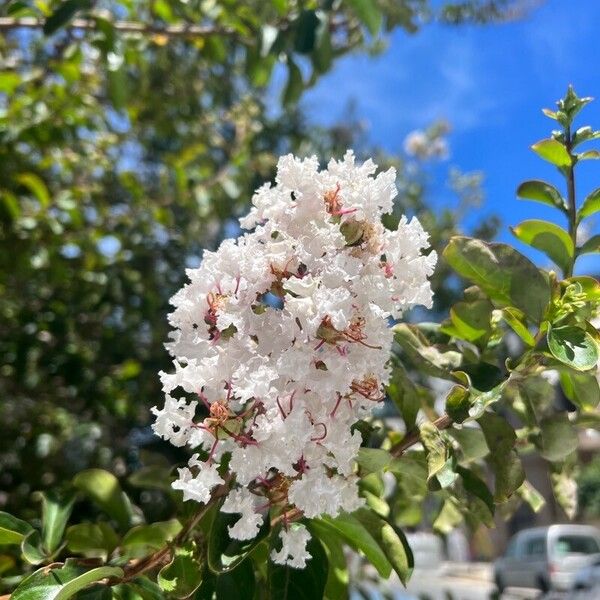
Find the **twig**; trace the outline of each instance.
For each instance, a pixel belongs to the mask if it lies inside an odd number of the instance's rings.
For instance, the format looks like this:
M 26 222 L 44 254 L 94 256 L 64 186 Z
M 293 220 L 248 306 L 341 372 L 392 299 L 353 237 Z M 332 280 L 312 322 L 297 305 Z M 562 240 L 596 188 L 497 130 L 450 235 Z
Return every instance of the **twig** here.
M 392 447 L 390 452 L 392 456 L 397 457 L 401 456 L 406 450 L 420 441 L 420 433 L 417 429 L 408 433 L 399 443 Z M 443 430 L 452 426 L 453 420 L 447 415 L 443 415 L 431 423 L 439 430 Z

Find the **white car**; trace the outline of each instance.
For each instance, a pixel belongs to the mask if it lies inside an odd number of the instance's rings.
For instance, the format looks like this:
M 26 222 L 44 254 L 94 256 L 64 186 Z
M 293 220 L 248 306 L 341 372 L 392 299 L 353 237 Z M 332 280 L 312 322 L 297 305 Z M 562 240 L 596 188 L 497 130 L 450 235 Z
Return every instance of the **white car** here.
M 500 593 L 507 587 L 536 588 L 546 592 L 550 590 L 572 590 L 577 574 L 581 568 L 588 565 L 592 555 L 600 553 L 600 531 L 592 526 L 564 524 L 524 530 L 516 534 L 511 540 L 504 556 L 494 562 L 494 573 L 496 585 Z
M 574 578 L 573 587 L 574 590 L 589 590 L 596 587 L 600 587 L 600 555 L 594 555 L 588 562 L 588 564 L 579 570 Z

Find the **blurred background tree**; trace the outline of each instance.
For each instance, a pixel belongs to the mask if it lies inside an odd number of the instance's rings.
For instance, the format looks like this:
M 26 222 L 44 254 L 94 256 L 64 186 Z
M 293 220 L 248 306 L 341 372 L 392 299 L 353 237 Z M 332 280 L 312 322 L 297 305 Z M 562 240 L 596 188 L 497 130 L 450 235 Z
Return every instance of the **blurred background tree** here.
M 427 162 L 432 159 L 407 146 L 410 157 L 390 157 L 369 145 L 360 123 L 349 117 L 330 129 L 313 127 L 297 104 L 303 93 L 347 51 L 381 51 L 386 33 L 398 27 L 412 33 L 438 19 L 453 25 L 519 18 L 526 3 L 505 1 L 429 2 L 425 0 L 322 0 L 189 1 L 179 0 L 11 0 L 0 9 L 0 363 L 0 509 L 28 517 L 32 490 L 58 486 L 83 468 L 99 465 L 121 475 L 161 461 L 160 455 L 173 450 L 159 444 L 149 431 L 149 408 L 161 399 L 158 371 L 169 367 L 166 353 L 168 298 L 183 282 L 184 268 L 198 265 L 204 248 L 214 248 L 222 238 L 236 231 L 236 217 L 246 211 L 253 189 L 273 176 L 277 156 L 289 152 L 338 157 L 348 146 L 398 168 L 400 193 L 397 213 L 417 214 L 432 235 L 434 247 L 440 248 L 459 226 L 460 212 L 430 208 L 427 203 Z M 451 183 L 465 206 L 481 200 L 481 175 L 452 172 Z M 442 268 L 436 274 L 437 311 L 442 313 L 454 296 L 452 281 Z M 444 124 L 421 134 L 429 145 L 444 138 Z M 497 223 L 487 222 L 475 235 L 492 237 Z M 139 499 L 144 507 L 161 512 L 153 496 Z M 281 87 L 280 103 L 273 95 Z

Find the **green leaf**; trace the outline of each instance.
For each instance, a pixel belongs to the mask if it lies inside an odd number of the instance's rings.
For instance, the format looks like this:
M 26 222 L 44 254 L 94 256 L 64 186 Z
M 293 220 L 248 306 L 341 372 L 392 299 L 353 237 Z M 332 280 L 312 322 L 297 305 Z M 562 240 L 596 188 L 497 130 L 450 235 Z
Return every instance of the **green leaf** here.
M 446 351 L 441 351 L 435 346 L 431 345 L 427 339 L 417 327 L 404 323 L 399 323 L 393 327 L 394 334 L 394 338 L 400 345 L 414 364 L 421 370 L 433 376 L 449 379 L 453 379 L 450 371 L 457 369 L 460 365 L 462 361 L 462 355 L 458 352 L 452 350 Z
M 122 541 L 121 546 L 130 554 L 137 556 L 142 556 L 163 547 L 170 541 L 180 532 L 182 527 L 180 522 L 176 519 L 162 522 L 155 522 L 148 525 L 140 525 L 133 528 L 126 533 Z
M 302 10 L 293 24 L 295 30 L 294 43 L 294 48 L 298 53 L 307 54 L 311 52 L 315 45 L 317 28 L 320 22 L 316 14 L 315 10 Z
M 421 406 L 421 390 L 411 380 L 403 365 L 398 363 L 393 365 L 392 376 L 391 380 L 386 389 L 387 394 L 398 410 L 408 430 L 413 429 L 415 425 L 417 416 Z
M 597 377 L 593 374 L 582 373 L 571 370 L 561 370 L 560 375 L 561 386 L 567 398 L 574 404 L 583 411 L 590 412 L 594 410 L 600 402 L 600 386 Z
M 158 575 L 157 582 L 161 589 L 171 597 L 182 599 L 186 598 L 193 594 L 200 585 L 202 581 L 202 568 L 200 563 L 196 556 L 196 545 L 191 542 L 182 547 L 175 548 L 173 557 L 169 564 L 162 568 Z
M 445 408 L 446 412 L 452 419 L 455 423 L 461 423 L 469 416 L 470 400 L 469 390 L 462 386 L 457 385 L 453 387 L 446 398 L 446 403 Z
M 334 518 L 328 516 L 324 516 L 316 520 L 317 523 L 321 523 L 331 532 L 339 536 L 357 552 L 361 552 L 374 567 L 383 578 L 388 578 L 392 569 L 391 565 L 382 549 L 374 538 L 372 533 L 358 520 L 354 514 L 343 513 Z
M 61 498 L 52 493 L 40 493 L 40 497 L 42 501 L 42 534 L 43 546 L 50 555 L 56 550 L 61 543 L 65 528 L 70 517 L 75 500 L 75 495 L 71 495 Z
M 519 310 L 512 307 L 509 307 L 502 309 L 502 316 L 505 321 L 518 336 L 528 345 L 532 347 L 536 344 L 534 336 L 532 335 L 527 327 L 524 314 Z
M 441 433 L 431 422 L 426 421 L 421 424 L 419 429 L 421 441 L 425 449 L 427 457 L 428 475 L 428 480 L 430 487 L 435 488 L 439 486 L 443 488 L 447 487 L 453 483 L 457 476 L 453 469 L 452 458 L 449 454 L 448 446 Z
M 367 509 L 361 508 L 353 513 L 360 522 L 367 528 L 384 552 L 386 557 L 402 583 L 406 585 L 414 567 L 414 560 L 411 549 L 403 533 L 399 528 L 395 528 L 385 520 Z
M 586 301 L 591 302 L 600 302 L 600 282 L 593 277 L 587 276 L 574 276 L 563 281 L 564 285 L 576 284 L 580 286 L 580 290 L 585 296 Z
M 577 217 L 578 221 L 579 221 L 594 214 L 600 210 L 600 188 L 597 188 L 587 195 L 583 203 L 578 212 Z
M 471 302 L 457 302 L 450 310 L 450 320 L 453 327 L 453 331 L 445 331 L 450 335 L 467 341 L 476 342 L 487 336 L 491 330 L 490 320 L 493 306 L 488 300 L 479 300 Z M 441 330 L 444 331 L 443 325 Z
M 73 479 L 73 485 L 97 503 L 106 514 L 115 519 L 121 529 L 125 529 L 130 525 L 132 512 L 130 503 L 127 497 L 122 490 L 116 477 L 111 473 L 107 471 L 99 469 L 91 469 L 80 472 Z
M 535 513 L 537 513 L 545 506 L 546 502 L 545 498 L 527 481 L 526 480 L 516 492 L 522 500 L 528 504 Z
M 318 13 L 320 22 L 317 31 L 317 37 L 315 47 L 312 54 L 312 60 L 314 67 L 318 72 L 323 73 L 327 72 L 331 67 L 334 57 L 334 53 L 329 26 L 329 22 L 327 17 L 321 13 Z
M 577 484 L 573 476 L 571 464 L 567 464 L 556 466 L 551 474 L 551 481 L 554 494 L 556 499 L 569 519 L 573 519 L 577 512 Z
M 461 477 L 465 490 L 469 493 L 481 500 L 489 512 L 489 518 L 485 520 L 489 525 L 493 524 L 493 517 L 495 510 L 494 497 L 483 480 L 471 470 L 458 466 L 457 471 Z
M 569 270 L 574 256 L 575 250 L 573 243 L 568 233 L 556 224 L 541 220 L 526 220 L 510 230 L 521 241 L 543 252 L 557 265 L 565 272 Z
M 269 598 L 280 600 L 314 600 L 323 598 L 325 588 L 328 576 L 328 563 L 327 556 L 319 540 L 312 536 L 307 545 L 307 549 L 311 556 L 304 569 L 298 569 L 269 562 L 268 573 Z M 273 536 L 276 540 L 279 536 Z
M 359 19 L 367 28 L 372 36 L 376 36 L 379 31 L 382 23 L 382 14 L 376 0 L 346 0 L 348 4 Z
M 579 327 L 566 325 L 567 326 L 550 327 L 547 336 L 548 346 L 553 356 L 560 361 L 575 369 L 583 371 L 593 368 L 597 363 L 600 357 L 597 343 L 589 332 Z
M 600 151 L 596 150 L 590 150 L 577 154 L 577 159 L 580 160 L 595 160 L 600 159 Z
M 567 209 L 566 203 L 559 191 L 552 185 L 546 182 L 539 180 L 530 180 L 522 183 L 517 189 L 517 197 L 535 201 L 564 210 Z
M 504 305 L 515 306 L 536 322 L 540 321 L 550 300 L 550 290 L 548 282 L 533 263 L 508 245 L 495 243 L 490 244 L 474 239 L 461 236 L 456 236 L 451 239 L 444 252 L 444 256 L 452 268 L 462 276 L 476 284 L 492 299 Z
M 239 600 L 253 600 L 256 587 L 256 582 L 254 570 L 250 561 L 244 561 L 233 570 L 222 574 L 216 577 L 216 584 L 215 588 L 216 596 L 216 600 L 228 600 L 232 599 Z
M 367 473 L 377 472 L 382 470 L 389 464 L 392 459 L 391 455 L 386 450 L 375 448 L 360 448 L 356 459 L 360 467 Z
M 47 556 L 42 547 L 42 539 L 39 530 L 33 530 L 26 535 L 21 544 L 21 552 L 26 561 L 34 565 L 38 565 L 46 560 Z
M 45 208 L 49 206 L 51 200 L 49 191 L 44 181 L 37 175 L 33 173 L 21 173 L 15 176 L 15 180 L 29 190 L 38 200 L 42 208 Z
M 450 532 L 463 521 L 463 517 L 457 505 L 456 501 L 452 498 L 448 498 L 443 504 L 439 512 L 432 525 L 434 530 L 435 531 L 446 536 Z
M 525 474 L 520 460 L 514 449 L 516 438 L 514 430 L 504 418 L 494 413 L 484 413 L 478 420 L 485 437 L 488 448 L 492 449 L 487 459 L 494 473 L 495 479 L 494 500 L 499 503 L 506 502 L 521 485 L 525 479 Z
M 288 70 L 288 77 L 287 82 L 283 91 L 282 102 L 285 107 L 290 106 L 297 103 L 301 95 L 304 88 L 304 84 L 302 74 L 300 69 L 289 55 L 287 60 Z
M 106 560 L 119 543 L 119 538 L 113 529 L 108 523 L 102 522 L 96 523 L 82 523 L 70 526 L 66 532 L 66 541 L 69 551 L 77 554 L 81 554 L 87 557 L 98 557 Z
M 344 551 L 343 543 L 338 536 L 333 534 L 322 524 L 314 520 L 309 522 L 308 527 L 312 535 L 320 540 L 324 548 L 327 555 L 329 566 L 328 575 L 324 593 L 324 600 L 349 600 L 349 576 L 346 558 Z
M 0 545 L 20 545 L 26 535 L 33 531 L 33 527 L 23 520 L 19 519 L 8 513 L 0 511 Z
M 230 538 L 228 528 L 234 525 L 240 518 L 240 514 L 232 514 L 219 511 L 215 516 L 209 535 L 207 556 L 210 569 L 217 574 L 230 571 L 238 566 L 259 543 L 269 535 L 270 529 L 270 519 L 265 519 L 256 537 L 250 540 L 238 540 Z
M 567 150 L 564 145 L 555 139 L 549 137 L 548 139 L 544 139 L 532 145 L 531 147 L 534 152 L 543 159 L 553 164 L 558 167 L 566 167 L 571 165 L 572 160 Z
M 63 0 L 56 9 L 46 20 L 43 27 L 44 34 L 48 36 L 54 33 L 73 19 L 77 12 L 84 10 L 88 10 L 92 8 L 93 4 L 92 0 Z
M 65 600 L 74 596 L 79 592 L 94 583 L 106 578 L 118 578 L 123 576 L 123 570 L 118 567 L 100 567 L 89 570 L 82 566 L 72 559 L 68 559 L 61 568 L 52 568 L 44 567 L 36 571 L 22 581 L 12 595 L 10 600 Z
M 578 250 L 578 255 L 592 253 L 600 253 L 600 234 L 596 234 L 587 240 Z
M 577 449 L 578 443 L 578 438 L 575 430 L 565 414 L 561 413 L 543 419 L 540 423 L 540 453 L 543 457 L 552 462 L 556 462 L 562 460 Z
M 146 489 L 156 489 L 171 493 L 172 489 L 171 483 L 173 479 L 170 467 L 156 466 L 146 466 L 132 473 L 128 479 L 128 483 L 135 487 Z
M 473 427 L 463 427 L 460 429 L 452 428 L 447 431 L 456 441 L 459 445 L 462 453 L 462 460 L 466 462 L 472 462 L 483 458 L 489 453 L 489 449 L 486 443 L 484 434 L 480 429 Z
M 573 146 L 576 146 L 587 141 L 596 139 L 600 139 L 600 131 L 595 131 L 589 126 L 585 126 L 578 129 L 575 133 L 573 139 Z

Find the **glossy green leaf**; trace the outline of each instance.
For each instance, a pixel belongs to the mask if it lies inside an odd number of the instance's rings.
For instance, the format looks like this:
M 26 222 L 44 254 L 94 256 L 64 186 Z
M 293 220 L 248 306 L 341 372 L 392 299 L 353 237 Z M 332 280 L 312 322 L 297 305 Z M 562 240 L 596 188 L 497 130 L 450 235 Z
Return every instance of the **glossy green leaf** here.
M 453 350 L 444 351 L 429 343 L 426 337 L 414 326 L 404 323 L 399 323 L 393 327 L 394 337 L 409 357 L 411 361 L 423 371 L 434 376 L 449 379 L 453 379 L 450 371 L 457 369 L 460 365 L 462 361 L 462 354 Z
M 230 538 L 228 528 L 236 523 L 241 518 L 239 514 L 224 513 L 219 511 L 215 516 L 209 535 L 207 558 L 210 569 L 217 574 L 230 571 L 240 564 L 259 543 L 269 535 L 270 529 L 270 521 L 265 519 L 256 537 L 249 540 L 238 540 Z
M 26 535 L 21 544 L 21 553 L 27 562 L 34 565 L 40 564 L 46 560 L 47 555 L 42 546 L 42 539 L 39 530 L 33 530 Z
M 65 538 L 68 550 L 76 554 L 81 554 L 86 557 L 98 557 L 106 560 L 119 543 L 119 538 L 111 526 L 107 523 L 101 521 L 97 523 L 81 523 L 68 527 Z
M 268 578 L 269 598 L 280 600 L 314 600 L 323 598 L 328 576 L 328 563 L 327 556 L 319 540 L 313 537 L 306 546 L 311 558 L 307 562 L 306 567 L 301 569 L 280 565 L 270 561 L 268 568 Z
M 553 223 L 541 220 L 526 220 L 510 230 L 521 241 L 543 252 L 557 265 L 565 272 L 569 270 L 574 256 L 575 250 L 573 243 L 569 235 L 564 229 Z
M 421 390 L 410 378 L 406 370 L 402 364 L 398 363 L 393 365 L 392 376 L 390 382 L 386 389 L 387 395 L 397 408 L 408 430 L 413 429 L 416 423 L 416 419 L 421 406 Z
M 467 341 L 475 342 L 482 339 L 491 332 L 490 318 L 494 306 L 487 300 L 480 300 L 470 302 L 457 302 L 450 310 L 450 320 L 453 327 L 453 331 L 446 331 L 446 333 Z M 444 331 L 443 325 L 441 330 Z
M 360 467 L 366 473 L 370 473 L 380 471 L 384 469 L 389 464 L 392 459 L 391 455 L 386 450 L 375 448 L 360 448 L 356 459 Z
M 586 412 L 593 411 L 600 403 L 600 386 L 597 378 L 595 374 L 591 374 L 583 373 L 571 370 L 562 370 L 560 373 L 560 381 L 564 392 L 568 399 L 580 409 Z
M 341 537 L 349 545 L 355 550 L 362 553 L 366 558 L 375 568 L 382 577 L 387 578 L 391 574 L 392 567 L 382 549 L 374 538 L 372 533 L 358 520 L 354 514 L 343 513 L 334 518 L 325 515 L 316 521 L 321 523 L 331 532 Z
M 448 497 L 444 502 L 432 525 L 433 530 L 441 534 L 446 535 L 449 533 L 463 521 L 463 517 L 454 499 Z
M 548 347 L 553 356 L 560 361 L 575 369 L 583 371 L 593 368 L 598 362 L 600 355 L 597 343 L 589 332 L 579 327 L 566 325 L 567 326 L 551 327 L 547 335 Z
M 461 478 L 464 487 L 466 491 L 480 499 L 485 505 L 489 513 L 490 517 L 493 517 L 495 510 L 494 498 L 486 484 L 479 476 L 470 469 L 458 466 L 457 471 Z
M 46 20 L 44 24 L 43 29 L 45 35 L 51 35 L 61 28 L 68 24 L 75 16 L 79 11 L 92 9 L 93 4 L 92 0 L 63 0 Z
M 81 472 L 76 475 L 73 480 L 74 486 L 80 490 L 97 503 L 106 514 L 115 519 L 121 529 L 125 529 L 129 526 L 131 519 L 131 506 L 127 497 L 122 490 L 117 478 L 110 472 L 99 469 L 91 469 Z
M 589 126 L 585 126 L 578 129 L 575 133 L 573 137 L 573 146 L 576 146 L 584 142 L 600 138 L 600 131 L 595 131 Z
M 578 443 L 578 438 L 575 430 L 573 426 L 569 421 L 565 413 L 561 413 L 542 419 L 540 423 L 540 454 L 548 460 L 554 462 L 562 460 L 577 449 Z
M 573 519 L 577 512 L 578 501 L 577 494 L 577 484 L 573 476 L 571 464 L 564 464 L 562 465 L 556 465 L 551 474 L 551 482 L 555 498 L 563 509 L 569 519 Z
M 535 346 L 535 338 L 528 329 L 524 315 L 521 311 L 512 307 L 508 307 L 503 309 L 502 310 L 502 316 L 504 320 L 519 337 L 528 345 L 532 347 Z
M 370 33 L 374 36 L 378 33 L 382 23 L 382 14 L 376 0 L 346 0 L 348 4 L 362 23 L 366 26 Z
M 572 160 L 567 150 L 563 144 L 553 138 L 549 138 L 540 141 L 532 145 L 532 150 L 542 158 L 558 167 L 566 167 L 571 165 Z
M 126 533 L 122 541 L 121 546 L 126 550 L 128 554 L 132 553 L 137 556 L 142 556 L 160 548 L 164 546 L 176 536 L 180 532 L 182 527 L 180 523 L 176 518 L 168 521 L 156 522 L 146 525 L 140 525 L 133 528 Z
M 600 302 L 600 282 L 593 277 L 587 276 L 574 276 L 563 281 L 564 285 L 576 284 L 580 286 L 580 290 L 585 296 L 586 301 L 591 302 Z
M 322 524 L 317 521 L 311 521 L 308 525 L 311 534 L 320 540 L 324 548 L 327 555 L 329 566 L 327 580 L 324 592 L 324 600 L 349 600 L 349 575 L 346 557 L 343 544 L 339 536 L 333 534 Z
M 462 426 L 461 430 L 453 427 L 447 431 L 456 441 L 460 447 L 462 455 L 462 460 L 466 462 L 470 462 L 478 460 L 485 457 L 489 453 L 489 449 L 486 443 L 484 435 L 480 428 Z
M 256 588 L 256 581 L 254 569 L 250 561 L 244 561 L 233 570 L 226 573 L 223 573 L 216 577 L 215 590 L 216 596 L 216 600 L 228 600 L 232 599 L 241 600 L 253 600 Z
M 176 547 L 171 561 L 159 571 L 157 582 L 161 589 L 171 597 L 182 599 L 186 598 L 193 594 L 200 585 L 202 581 L 202 567 L 198 557 L 195 544 L 191 542 L 182 547 Z
M 494 500 L 499 503 L 506 502 L 523 483 L 525 479 L 525 474 L 520 460 L 514 449 L 516 435 L 511 425 L 502 417 L 498 414 L 485 412 L 478 420 L 485 437 L 487 445 L 491 450 L 487 459 L 493 471 L 495 480 L 494 491 Z
M 508 245 L 494 243 L 490 244 L 474 239 L 461 236 L 456 236 L 451 239 L 444 252 L 444 257 L 453 269 L 462 276 L 476 284 L 492 299 L 502 304 L 517 307 L 533 320 L 539 323 L 550 300 L 550 290 L 548 282 L 533 263 Z
M 580 160 L 596 160 L 600 159 L 600 151 L 596 150 L 590 150 L 577 154 L 577 159 Z
M 525 481 L 517 491 L 517 493 L 522 500 L 528 504 L 535 513 L 537 513 L 546 505 L 546 501 L 543 495 L 531 485 L 528 481 Z
M 384 552 L 389 562 L 403 584 L 406 585 L 414 567 L 414 559 L 409 545 L 403 533 L 399 528 L 395 528 L 389 523 L 379 516 L 368 510 L 363 508 L 356 511 L 353 515 L 367 528 Z
M 70 558 L 63 566 L 52 568 L 44 567 L 36 571 L 21 582 L 11 596 L 11 600 L 65 600 L 72 597 L 90 585 L 107 578 L 124 576 L 122 568 L 109 566 L 87 569 Z
M 596 253 L 600 253 L 600 234 L 596 234 L 587 240 L 578 250 L 578 255 L 585 254 Z
M 564 210 L 566 210 L 566 204 L 560 192 L 552 185 L 546 182 L 539 180 L 530 180 L 522 183 L 517 189 L 517 197 L 535 201 Z
M 0 545 L 7 545 L 20 544 L 26 535 L 33 531 L 33 527 L 23 520 L 19 519 L 8 513 L 0 511 Z
M 600 211 L 600 188 L 597 188 L 587 195 L 577 214 L 578 221 L 590 216 Z
M 470 400 L 469 390 L 462 386 L 456 386 L 453 387 L 446 398 L 446 412 L 452 419 L 455 423 L 461 423 L 469 416 Z
M 170 467 L 156 466 L 148 466 L 133 472 L 128 479 L 128 483 L 135 487 L 146 489 L 156 489 L 171 493 L 172 489 L 171 483 L 173 479 L 171 473 L 172 469 Z
M 72 494 L 62 498 L 52 493 L 40 493 L 40 497 L 42 502 L 42 538 L 44 547 L 49 554 L 53 553 L 61 543 L 66 526 L 71 514 L 76 497 Z

